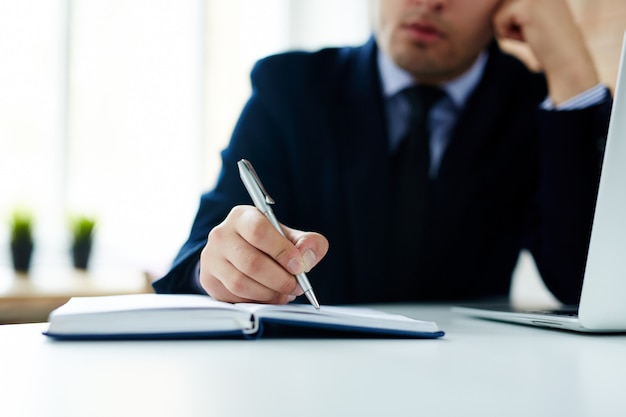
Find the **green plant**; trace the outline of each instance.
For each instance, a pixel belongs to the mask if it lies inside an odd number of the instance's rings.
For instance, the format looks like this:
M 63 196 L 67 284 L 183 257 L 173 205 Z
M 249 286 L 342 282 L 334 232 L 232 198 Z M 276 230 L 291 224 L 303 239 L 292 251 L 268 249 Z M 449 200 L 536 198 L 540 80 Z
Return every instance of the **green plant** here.
M 89 242 L 93 239 L 93 235 L 96 224 L 95 218 L 88 216 L 82 215 L 73 217 L 70 221 L 70 225 L 72 236 L 73 243 L 77 244 L 85 242 Z
M 33 243 L 33 218 L 32 214 L 24 210 L 15 210 L 9 221 L 11 245 L 22 243 Z
M 18 209 L 13 212 L 9 220 L 10 238 L 10 244 L 12 260 L 15 271 L 26 273 L 29 271 L 34 247 L 33 230 L 33 217 L 31 213 L 22 209 Z
M 86 270 L 88 266 L 91 253 L 94 231 L 96 224 L 95 218 L 83 215 L 75 216 L 70 219 L 70 227 L 72 236 L 71 251 L 73 264 L 75 268 L 82 270 Z

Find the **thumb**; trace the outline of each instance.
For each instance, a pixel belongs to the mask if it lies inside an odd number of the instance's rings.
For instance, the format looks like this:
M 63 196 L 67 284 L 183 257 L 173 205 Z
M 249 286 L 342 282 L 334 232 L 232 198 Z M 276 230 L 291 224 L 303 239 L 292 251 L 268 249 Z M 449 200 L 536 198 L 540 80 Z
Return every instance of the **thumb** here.
M 328 251 L 329 247 L 329 242 L 322 234 L 314 232 L 306 232 L 283 226 L 285 232 L 288 239 L 293 242 L 296 247 L 301 253 L 304 263 L 305 272 L 308 272 L 321 261 Z

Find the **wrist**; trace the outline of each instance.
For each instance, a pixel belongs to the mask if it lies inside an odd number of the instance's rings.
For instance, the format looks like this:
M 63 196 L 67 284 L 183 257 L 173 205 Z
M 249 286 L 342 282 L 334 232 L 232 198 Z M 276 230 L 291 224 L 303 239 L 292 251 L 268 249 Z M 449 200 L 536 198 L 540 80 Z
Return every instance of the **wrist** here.
M 544 68 L 548 86 L 548 94 L 553 102 L 558 105 L 596 86 L 600 81 L 595 67 L 590 59 L 574 59 L 563 60 L 560 64 L 556 65 L 551 68 Z

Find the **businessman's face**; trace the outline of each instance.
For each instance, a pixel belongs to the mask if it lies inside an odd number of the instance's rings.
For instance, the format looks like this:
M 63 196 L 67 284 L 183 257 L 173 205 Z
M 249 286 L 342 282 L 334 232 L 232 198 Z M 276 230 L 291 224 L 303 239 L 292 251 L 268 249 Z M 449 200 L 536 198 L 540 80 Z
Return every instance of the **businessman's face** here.
M 481 50 L 485 48 L 493 37 L 492 17 L 501 0 L 378 0 L 378 10 L 376 36 L 379 47 L 393 59 L 396 64 L 408 71 L 421 82 L 430 83 L 439 83 L 455 78 L 467 70 L 473 63 Z

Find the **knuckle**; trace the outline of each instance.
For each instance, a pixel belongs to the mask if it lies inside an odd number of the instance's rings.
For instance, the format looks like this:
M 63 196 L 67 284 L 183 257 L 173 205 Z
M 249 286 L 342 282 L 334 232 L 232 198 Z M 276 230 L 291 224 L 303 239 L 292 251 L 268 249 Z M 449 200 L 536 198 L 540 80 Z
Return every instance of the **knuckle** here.
M 246 256 L 242 254 L 241 266 L 242 272 L 249 276 L 254 276 L 260 273 L 263 269 L 265 264 L 264 259 L 260 256 L 256 254 L 250 256 Z
M 254 216 L 250 215 L 246 217 L 246 229 L 248 234 L 249 232 L 249 237 L 252 242 L 261 242 L 266 238 L 267 234 L 267 224 L 265 223 L 265 219 L 259 216 Z
M 290 276 L 289 278 L 282 281 L 278 286 L 277 291 L 281 294 L 291 294 L 296 290 L 297 286 L 297 282 L 294 278 Z
M 273 228 L 265 216 L 256 209 L 243 207 L 240 215 L 238 221 L 241 230 L 245 235 L 246 240 L 255 245 L 255 246 L 267 239 L 269 233 L 274 233 Z
M 229 279 L 228 289 L 231 293 L 237 296 L 242 296 L 245 294 L 247 286 L 247 280 L 242 274 L 238 274 Z
M 209 231 L 208 236 L 208 241 L 209 243 L 218 242 L 222 240 L 224 236 L 224 228 L 222 225 L 218 225 Z
M 275 251 L 273 255 L 273 258 L 280 262 L 282 260 L 287 258 L 287 259 L 291 258 L 289 248 L 285 246 L 282 246 Z
M 227 220 L 235 219 L 240 218 L 248 211 L 246 206 L 237 205 L 232 208 L 227 217 Z
M 200 275 L 200 284 L 207 294 L 219 300 L 224 298 L 220 295 L 220 291 L 222 288 L 221 284 L 217 278 L 211 274 L 204 273 Z

